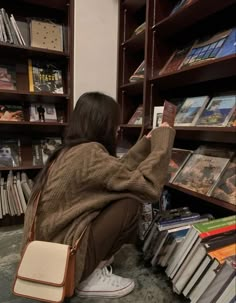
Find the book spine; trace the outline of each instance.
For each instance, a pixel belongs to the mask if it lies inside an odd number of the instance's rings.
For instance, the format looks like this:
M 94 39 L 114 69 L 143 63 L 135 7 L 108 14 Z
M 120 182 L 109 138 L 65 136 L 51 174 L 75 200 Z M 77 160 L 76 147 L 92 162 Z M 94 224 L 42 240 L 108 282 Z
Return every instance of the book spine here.
M 207 222 L 202 223 L 198 223 L 194 224 L 195 229 L 197 229 L 199 233 L 199 234 L 220 228 L 233 225 L 236 224 L 236 215 L 234 215 L 232 216 L 226 217 L 209 221 Z
M 4 24 L 6 28 L 6 33 L 9 39 L 9 42 L 12 43 L 14 42 L 13 39 L 10 28 L 10 24 L 9 26 L 5 10 L 3 7 L 1 10 Z
M 235 224 L 228 226 L 217 229 L 212 230 L 207 232 L 202 233 L 198 236 L 203 239 L 207 237 L 213 236 L 218 234 L 228 232 L 236 229 L 236 224 Z
M 30 92 L 34 92 L 33 78 L 33 74 L 32 61 L 30 58 L 28 61 L 28 66 L 29 82 L 29 90 Z

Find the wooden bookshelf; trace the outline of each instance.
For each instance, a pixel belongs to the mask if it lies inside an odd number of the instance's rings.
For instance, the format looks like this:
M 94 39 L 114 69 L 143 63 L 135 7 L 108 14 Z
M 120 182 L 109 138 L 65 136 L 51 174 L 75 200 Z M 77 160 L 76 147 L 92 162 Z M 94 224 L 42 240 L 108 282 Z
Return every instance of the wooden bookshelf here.
M 194 0 L 189 4 L 170 16 L 171 11 L 175 5 L 175 1 L 150 0 L 144 1 L 128 0 L 124 1 L 120 0 L 119 20 L 120 24 L 118 52 L 119 56 L 118 63 L 117 99 L 121 107 L 122 119 L 122 131 L 121 141 L 134 143 L 152 128 L 153 106 L 162 106 L 165 100 L 173 100 L 204 95 L 212 96 L 227 93 L 236 94 L 236 54 L 231 55 L 207 61 L 166 74 L 158 75 L 175 49 L 181 49 L 185 44 L 190 43 L 208 34 L 210 35 L 236 26 L 235 16 L 236 10 L 236 0 L 228 0 L 224 1 L 218 0 Z M 236 127 L 202 127 L 194 126 L 192 127 L 175 127 L 176 131 L 175 147 L 196 150 L 201 144 L 215 144 L 223 146 L 231 146 L 234 150 L 236 146 Z M 228 213 L 236 211 L 235 206 L 223 201 L 209 197 L 169 184 L 168 188 L 172 190 L 173 199 L 186 201 L 189 196 L 192 203 L 202 201 L 201 206 L 204 211 L 213 212 L 215 206 Z M 136 66 L 140 63 L 142 56 L 145 60 L 145 74 L 143 82 L 129 83 L 128 80 Z M 135 127 L 127 124 L 139 103 L 143 105 L 143 125 Z M 145 16 L 146 24 L 145 32 L 139 37 L 132 36 L 135 27 L 141 23 L 140 16 Z M 204 201 L 207 207 L 204 208 Z
M 52 0 L 48 1 L 40 0 L 26 0 L 12 1 L 2 0 L 1 5 L 9 15 L 13 14 L 16 20 L 28 22 L 31 19 L 50 20 L 63 26 L 63 51 L 58 51 L 35 47 L 11 44 L 10 43 L 0 42 L 0 66 L 11 64 L 16 66 L 16 89 L 12 90 L 0 89 L 0 105 L 19 105 L 23 106 L 24 116 L 24 121 L 4 121 L 0 120 L 0 127 L 1 139 L 19 139 L 20 143 L 21 165 L 14 167 L 0 167 L 0 173 L 6 177 L 9 171 L 20 172 L 26 172 L 33 180 L 43 166 L 41 165 L 33 165 L 33 150 L 32 145 L 33 141 L 43 139 L 46 137 L 59 137 L 61 138 L 68 124 L 69 118 L 73 108 L 73 97 L 74 61 L 73 57 L 74 41 L 74 0 Z M 29 88 L 28 59 L 35 59 L 39 61 L 46 61 L 54 64 L 60 68 L 62 72 L 63 88 L 63 94 L 47 92 L 31 92 Z M 64 119 L 57 122 L 30 122 L 29 111 L 29 106 L 34 103 L 45 104 L 54 104 L 57 112 Z M 23 215 L 18 218 L 12 218 L 8 215 L 0 221 L 0 225 L 7 225 L 22 222 Z

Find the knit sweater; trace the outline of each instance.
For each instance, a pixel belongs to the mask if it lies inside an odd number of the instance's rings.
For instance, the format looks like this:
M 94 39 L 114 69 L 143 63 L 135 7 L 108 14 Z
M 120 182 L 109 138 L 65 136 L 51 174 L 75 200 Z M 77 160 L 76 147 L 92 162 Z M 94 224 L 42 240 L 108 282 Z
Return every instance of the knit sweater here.
M 102 144 L 95 142 L 81 144 L 61 153 L 51 168 L 48 177 L 46 184 L 42 192 L 37 212 L 35 234 L 35 239 L 61 243 L 72 244 L 77 240 L 86 226 L 88 226 L 87 230 L 79 246 L 76 257 L 76 283 L 79 283 L 83 271 L 87 247 L 90 222 L 95 219 L 103 208 L 114 201 L 125 198 L 133 198 L 142 202 L 149 202 L 156 201 L 159 197 L 166 180 L 168 166 L 175 134 L 173 129 L 164 127 L 160 127 L 153 131 L 151 139 L 144 137 L 134 145 L 124 157 L 119 159 L 110 155 Z M 32 221 L 33 203 L 29 203 L 26 211 L 25 218 L 23 242 L 23 247 L 26 243 Z

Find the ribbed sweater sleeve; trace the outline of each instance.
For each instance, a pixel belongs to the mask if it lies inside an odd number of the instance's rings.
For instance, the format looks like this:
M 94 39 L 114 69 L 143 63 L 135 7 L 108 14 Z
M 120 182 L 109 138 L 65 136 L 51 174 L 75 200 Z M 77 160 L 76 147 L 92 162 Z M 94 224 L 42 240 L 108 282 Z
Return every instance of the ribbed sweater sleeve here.
M 110 192 L 130 193 L 135 196 L 140 200 L 144 202 L 149 202 L 156 201 L 159 197 L 166 181 L 168 166 L 170 160 L 171 150 L 172 149 L 175 135 L 175 131 L 171 128 L 161 127 L 153 131 L 151 141 L 151 153 L 135 167 L 135 165 L 126 165 L 117 159 L 107 154 L 100 148 L 96 149 L 94 155 L 91 159 L 92 166 L 90 166 L 90 174 L 92 174 L 101 181 L 103 186 L 107 188 Z

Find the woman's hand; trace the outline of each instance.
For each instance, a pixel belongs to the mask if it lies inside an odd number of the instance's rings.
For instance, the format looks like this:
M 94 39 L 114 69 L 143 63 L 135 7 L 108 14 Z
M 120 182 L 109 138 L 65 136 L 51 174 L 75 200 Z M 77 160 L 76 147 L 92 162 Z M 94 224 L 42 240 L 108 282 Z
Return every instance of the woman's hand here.
M 163 122 L 163 123 L 158 126 L 161 127 L 167 127 L 171 128 L 171 127 L 167 122 Z M 150 139 L 152 135 L 152 132 L 156 129 L 152 129 L 146 136 L 147 139 Z

